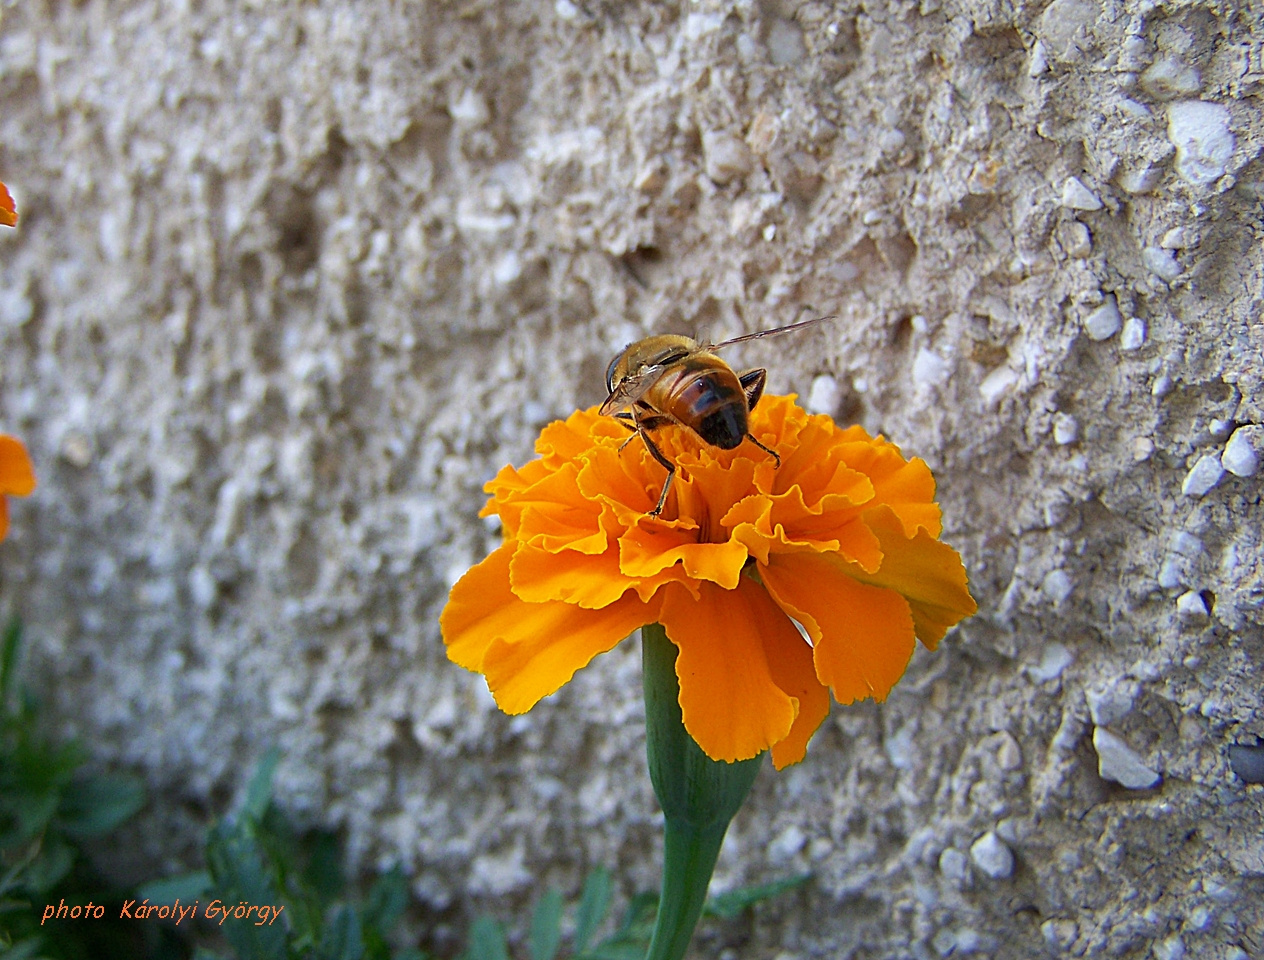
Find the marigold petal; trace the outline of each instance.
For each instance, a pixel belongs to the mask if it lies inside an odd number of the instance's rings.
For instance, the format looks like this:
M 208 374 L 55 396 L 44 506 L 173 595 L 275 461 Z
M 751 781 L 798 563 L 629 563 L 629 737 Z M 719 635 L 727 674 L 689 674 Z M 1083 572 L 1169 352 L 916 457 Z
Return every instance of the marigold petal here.
M 779 494 L 797 486 L 807 492 L 808 502 L 815 502 L 819 497 L 829 494 L 844 496 L 853 503 L 860 504 L 873 500 L 874 490 L 869 477 L 846 460 L 837 438 L 837 428 L 826 417 L 811 417 L 799 433 L 797 447 L 782 440 L 777 445 L 778 449 L 788 449 L 789 453 L 783 459 L 782 467 L 778 470 L 774 488 Z
M 588 610 L 564 603 L 530 604 L 517 602 L 515 632 L 509 637 L 497 637 L 491 642 L 483 661 L 483 669 L 490 689 L 499 707 L 510 715 L 525 713 L 543 698 L 555 692 L 596 656 L 611 649 L 640 627 L 659 618 L 659 602 L 642 603 L 633 592 L 601 610 Z
M 855 568 L 853 575 L 862 582 L 894 589 L 906 598 L 911 609 L 917 637 L 931 650 L 951 627 L 977 611 L 977 605 L 969 592 L 966 571 L 959 555 L 953 548 L 932 538 L 925 530 L 919 530 L 911 537 L 905 536 L 905 526 L 890 507 L 875 507 L 864 515 L 865 522 L 879 539 L 884 555 L 883 563 L 875 574 Z
M 865 473 L 871 480 L 874 490 L 874 504 L 888 504 L 900 518 L 908 536 L 912 536 L 918 527 L 924 527 L 932 537 L 938 537 L 942 529 L 941 511 L 934 501 L 935 481 L 927 464 L 919 458 L 905 460 L 898 447 L 882 437 L 871 438 L 861 428 L 853 426 L 843 433 L 849 436 L 859 435 L 860 439 L 850 440 L 840 445 L 844 460 L 850 466 Z
M 574 411 L 565 421 L 553 421 L 544 427 L 536 441 L 535 449 L 545 467 L 555 468 L 564 463 L 577 460 L 592 447 L 594 428 L 600 426 L 604 418 L 597 416 L 594 409 Z
M 0 495 L 0 541 L 4 540 L 7 534 L 9 523 L 7 499 L 4 495 Z
M 813 649 L 789 620 L 784 620 L 789 630 L 781 629 L 760 633 L 773 680 L 782 690 L 798 701 L 798 713 L 787 736 L 772 746 L 771 753 L 774 766 L 779 770 L 804 758 L 809 740 L 830 712 L 830 691 L 817 677 L 813 657 Z
M 596 655 L 611 648 L 640 626 L 658 618 L 658 603 L 643 604 L 633 593 L 597 612 L 561 602 L 527 603 L 514 596 L 510 588 L 510 566 L 517 544 L 507 543 L 465 574 L 453 589 L 439 622 L 449 658 L 462 667 L 483 673 L 499 706 L 508 713 L 522 713 L 561 686 Z
M 759 584 L 744 576 L 735 590 L 725 590 L 709 582 L 701 582 L 697 601 L 681 588 L 664 591 L 660 621 L 679 652 L 676 665 L 684 726 L 706 755 L 715 760 L 730 762 L 748 759 L 788 737 L 798 712 L 798 702 L 774 682 L 763 637 L 786 631 L 798 633 Z
M 0 495 L 29 496 L 36 487 L 36 480 L 31 462 L 24 445 L 14 437 L 0 434 Z
M 777 603 L 807 629 L 814 642 L 814 661 L 818 678 L 830 687 L 839 703 L 848 703 L 869 697 L 882 701 L 905 671 L 914 647 L 914 626 L 908 603 L 895 591 L 860 583 L 845 572 L 842 564 L 824 556 L 806 554 L 773 555 L 768 565 L 760 568 L 761 577 Z
M 510 579 L 513 592 L 518 598 L 529 603 L 561 601 L 589 609 L 603 608 L 617 600 L 638 582 L 620 573 L 618 551 L 612 550 L 597 556 L 571 551 L 553 553 L 523 544 L 514 555 L 510 564 Z
M 550 552 L 568 550 L 586 554 L 600 554 L 608 547 L 608 537 L 600 522 L 601 506 L 582 497 L 576 487 L 577 467 L 567 464 L 524 491 L 510 496 L 506 501 L 523 508 L 517 532 L 518 539 Z
M 517 614 L 516 605 L 523 603 L 514 597 L 510 588 L 510 562 L 519 544 L 511 541 L 503 544 L 480 563 L 470 568 L 453 587 L 440 618 L 441 633 L 450 659 L 458 665 L 474 671 L 481 671 L 486 650 L 498 633 L 511 627 Z
M 667 473 L 658 464 L 654 465 L 656 472 L 652 478 L 648 476 L 636 451 L 629 449 L 622 450 L 617 447 L 593 446 L 587 453 L 576 479 L 576 486 L 579 494 L 593 501 L 610 504 L 615 511 L 618 523 L 630 525 L 654 507 Z M 634 438 L 635 445 L 642 443 Z
M 484 485 L 484 491 L 492 495 L 479 513 L 480 518 L 499 514 L 507 538 L 516 537 L 524 506 L 513 501 L 513 495 L 524 491 L 539 482 L 551 472 L 539 459 L 528 462 L 521 469 L 508 465 L 500 470 L 495 477 Z
M 716 583 L 726 589 L 737 588 L 742 568 L 748 556 L 746 548 L 740 541 L 730 539 L 719 543 L 698 543 L 696 531 L 673 529 L 651 523 L 639 524 L 626 532 L 619 540 L 619 567 L 625 575 L 635 578 L 652 578 L 680 563 L 684 574 L 689 578 Z
M 806 505 L 798 487 L 774 497 L 759 495 L 748 497 L 734 506 L 723 519 L 724 524 L 732 528 L 731 536 L 745 545 L 750 554 L 766 564 L 770 552 L 799 552 L 806 551 L 839 553 L 868 569 L 877 570 L 882 558 L 879 541 L 862 521 L 860 511 L 843 497 L 828 496 L 812 508 Z
M 722 460 L 712 454 L 712 449 L 708 448 L 691 455 L 682 455 L 678 460 L 684 468 L 673 483 L 677 515 L 695 522 L 699 531 L 696 538 L 704 542 L 721 543 L 729 539 L 728 532 L 721 521 L 733 505 L 754 491 L 754 478 L 758 464 L 752 459 L 736 458 L 719 450 Z

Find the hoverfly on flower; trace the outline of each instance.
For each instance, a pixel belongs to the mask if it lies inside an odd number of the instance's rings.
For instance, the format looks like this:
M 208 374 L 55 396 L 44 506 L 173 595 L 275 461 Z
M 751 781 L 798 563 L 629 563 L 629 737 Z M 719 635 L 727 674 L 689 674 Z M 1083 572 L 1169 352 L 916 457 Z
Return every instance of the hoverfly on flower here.
M 749 432 L 749 417 L 763 393 L 768 371 L 760 367 L 739 375 L 714 352 L 733 345 L 806 328 L 835 317 L 827 316 L 762 331 L 713 344 L 678 335 L 657 335 L 630 344 L 611 361 L 605 378 L 609 394 L 598 413 L 614 416 L 641 438 L 649 452 L 668 473 L 651 516 L 660 516 L 677 470 L 650 437 L 648 432 L 674 423 L 693 432 L 706 443 L 730 451 L 747 439 L 772 457 L 779 468 L 781 457 Z

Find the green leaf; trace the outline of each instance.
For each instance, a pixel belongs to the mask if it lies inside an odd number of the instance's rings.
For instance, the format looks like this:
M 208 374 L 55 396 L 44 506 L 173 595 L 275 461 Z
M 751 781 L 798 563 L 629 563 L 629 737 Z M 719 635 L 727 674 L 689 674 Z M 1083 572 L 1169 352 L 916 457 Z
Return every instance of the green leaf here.
M 549 889 L 537 904 L 533 913 L 530 932 L 530 953 L 532 960 L 554 960 L 560 947 L 563 901 L 561 893 L 555 889 Z
M 231 907 L 243 900 L 250 904 L 276 905 L 289 899 L 281 896 L 264 858 L 262 849 L 245 825 L 240 828 L 230 827 L 222 823 L 212 828 L 206 851 L 207 864 L 214 880 L 215 892 L 224 906 Z M 260 926 L 230 917 L 220 924 L 218 917 L 214 922 L 222 934 L 237 951 L 242 960 L 283 960 L 286 956 L 286 928 L 285 922 Z
M 139 811 L 145 802 L 145 791 L 140 779 L 126 775 L 108 774 L 93 777 L 72 784 L 64 791 L 58 810 L 60 824 L 65 833 L 77 839 L 98 836 L 114 829 Z
M 0 640 L 0 712 L 7 713 L 9 698 L 15 684 L 16 666 L 21 639 L 21 625 L 18 617 L 12 617 L 8 623 Z
M 308 859 L 303 878 L 323 906 L 329 904 L 341 895 L 345 884 L 341 845 L 337 834 L 329 831 L 319 831 L 307 837 L 305 843 Z
M 735 918 L 755 903 L 778 896 L 803 884 L 811 878 L 811 873 L 805 873 L 780 880 L 758 885 L 736 889 L 711 898 L 704 909 L 707 915 L 725 919 Z
M 346 905 L 340 905 L 333 910 L 321 941 L 320 956 L 326 960 L 362 960 L 364 953 L 364 945 L 359 916 L 354 909 Z
M 469 938 L 469 945 L 465 954 L 468 960 L 508 960 L 508 951 L 504 933 L 499 924 L 493 919 L 485 915 L 477 918 L 471 926 Z
M 44 893 L 53 887 L 69 873 L 73 865 L 75 857 L 74 849 L 63 840 L 53 837 L 46 841 L 39 854 L 30 863 L 21 879 L 23 886 L 34 893 Z
M 407 907 L 408 899 L 408 884 L 401 869 L 398 865 L 377 878 L 369 892 L 363 911 L 365 924 L 384 934 L 393 928 Z
M 40 956 L 41 938 L 33 938 L 14 943 L 3 955 L 5 960 L 33 960 Z
M 647 891 L 635 895 L 630 902 L 614 938 L 624 937 L 636 928 L 647 923 L 657 909 L 660 896 L 655 892 Z
M 258 822 L 262 821 L 271 799 L 273 778 L 281 756 L 280 749 L 274 745 L 262 757 L 248 787 L 246 797 L 240 815 Z
M 600 866 L 590 872 L 585 880 L 577 912 L 574 945 L 575 953 L 582 953 L 604 918 L 609 907 L 612 891 L 611 874 Z
M 4 898 L 10 890 L 17 890 L 24 885 L 24 874 L 29 865 L 40 855 L 43 840 L 37 840 L 28 845 L 27 849 L 17 856 L 15 862 L 13 853 L 6 854 L 5 858 L 13 864 L 0 880 L 0 899 Z
M 209 871 L 196 871 L 177 875 L 164 879 L 152 881 L 138 888 L 136 896 L 142 900 L 147 898 L 153 903 L 171 903 L 178 899 L 187 902 L 197 902 L 211 891 L 213 882 Z

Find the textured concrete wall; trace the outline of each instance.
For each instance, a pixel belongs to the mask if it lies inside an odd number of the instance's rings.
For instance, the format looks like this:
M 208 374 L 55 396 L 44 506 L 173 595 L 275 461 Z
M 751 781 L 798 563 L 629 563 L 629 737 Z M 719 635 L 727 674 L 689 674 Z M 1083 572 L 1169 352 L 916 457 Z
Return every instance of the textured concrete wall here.
M 158 798 L 135 837 L 129 869 L 176 868 L 270 741 L 283 746 L 282 801 L 306 821 L 344 826 L 360 867 L 403 861 L 423 902 L 451 919 L 477 907 L 520 919 L 540 880 L 574 891 L 589 865 L 613 866 L 624 894 L 657 882 L 657 825 L 643 764 L 638 650 L 626 643 L 523 719 L 497 714 L 481 680 L 446 663 L 435 623 L 449 584 L 497 538 L 476 516 L 482 483 L 505 461 L 523 462 L 540 424 L 602 398 L 602 371 L 618 347 L 651 331 L 726 336 L 827 312 L 841 317 L 825 331 L 749 347 L 733 360 L 770 367 L 771 388 L 887 435 L 937 471 L 948 540 L 963 552 L 982 611 L 932 654 L 922 651 L 888 703 L 837 709 L 798 768 L 763 773 L 721 859 L 720 883 L 757 882 L 809 867 L 816 882 L 697 948 L 699 955 L 749 958 L 1094 955 L 1231 958 L 1264 955 L 1264 790 L 1232 774 L 1226 748 L 1264 734 L 1264 559 L 1260 522 L 1261 326 L 1264 60 L 1260 5 L 1145 0 L 742 2 L 127 2 L 5 4 L 0 33 L 0 174 L 18 196 L 21 230 L 0 234 L 0 427 L 28 440 L 42 481 L 0 552 L 3 604 L 24 614 L 49 702 L 104 760 L 143 770 Z

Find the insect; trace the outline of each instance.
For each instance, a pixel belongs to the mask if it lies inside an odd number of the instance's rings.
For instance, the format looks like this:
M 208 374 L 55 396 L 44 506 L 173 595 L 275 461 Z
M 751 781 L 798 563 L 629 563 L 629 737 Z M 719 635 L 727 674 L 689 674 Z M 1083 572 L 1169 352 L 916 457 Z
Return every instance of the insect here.
M 706 443 L 725 449 L 735 449 L 746 439 L 770 455 L 780 467 L 780 456 L 749 433 L 749 414 L 762 396 L 768 372 L 763 367 L 738 374 L 714 352 L 736 344 L 802 329 L 835 317 L 826 316 L 734 338 L 717 344 L 702 343 L 682 335 L 657 335 L 630 344 L 610 362 L 606 376 L 609 395 L 599 409 L 600 414 L 614 416 L 633 432 L 623 446 L 639 435 L 654 459 L 666 469 L 668 475 L 651 516 L 660 516 L 676 473 L 676 467 L 657 447 L 648 432 L 672 423 L 690 429 Z

